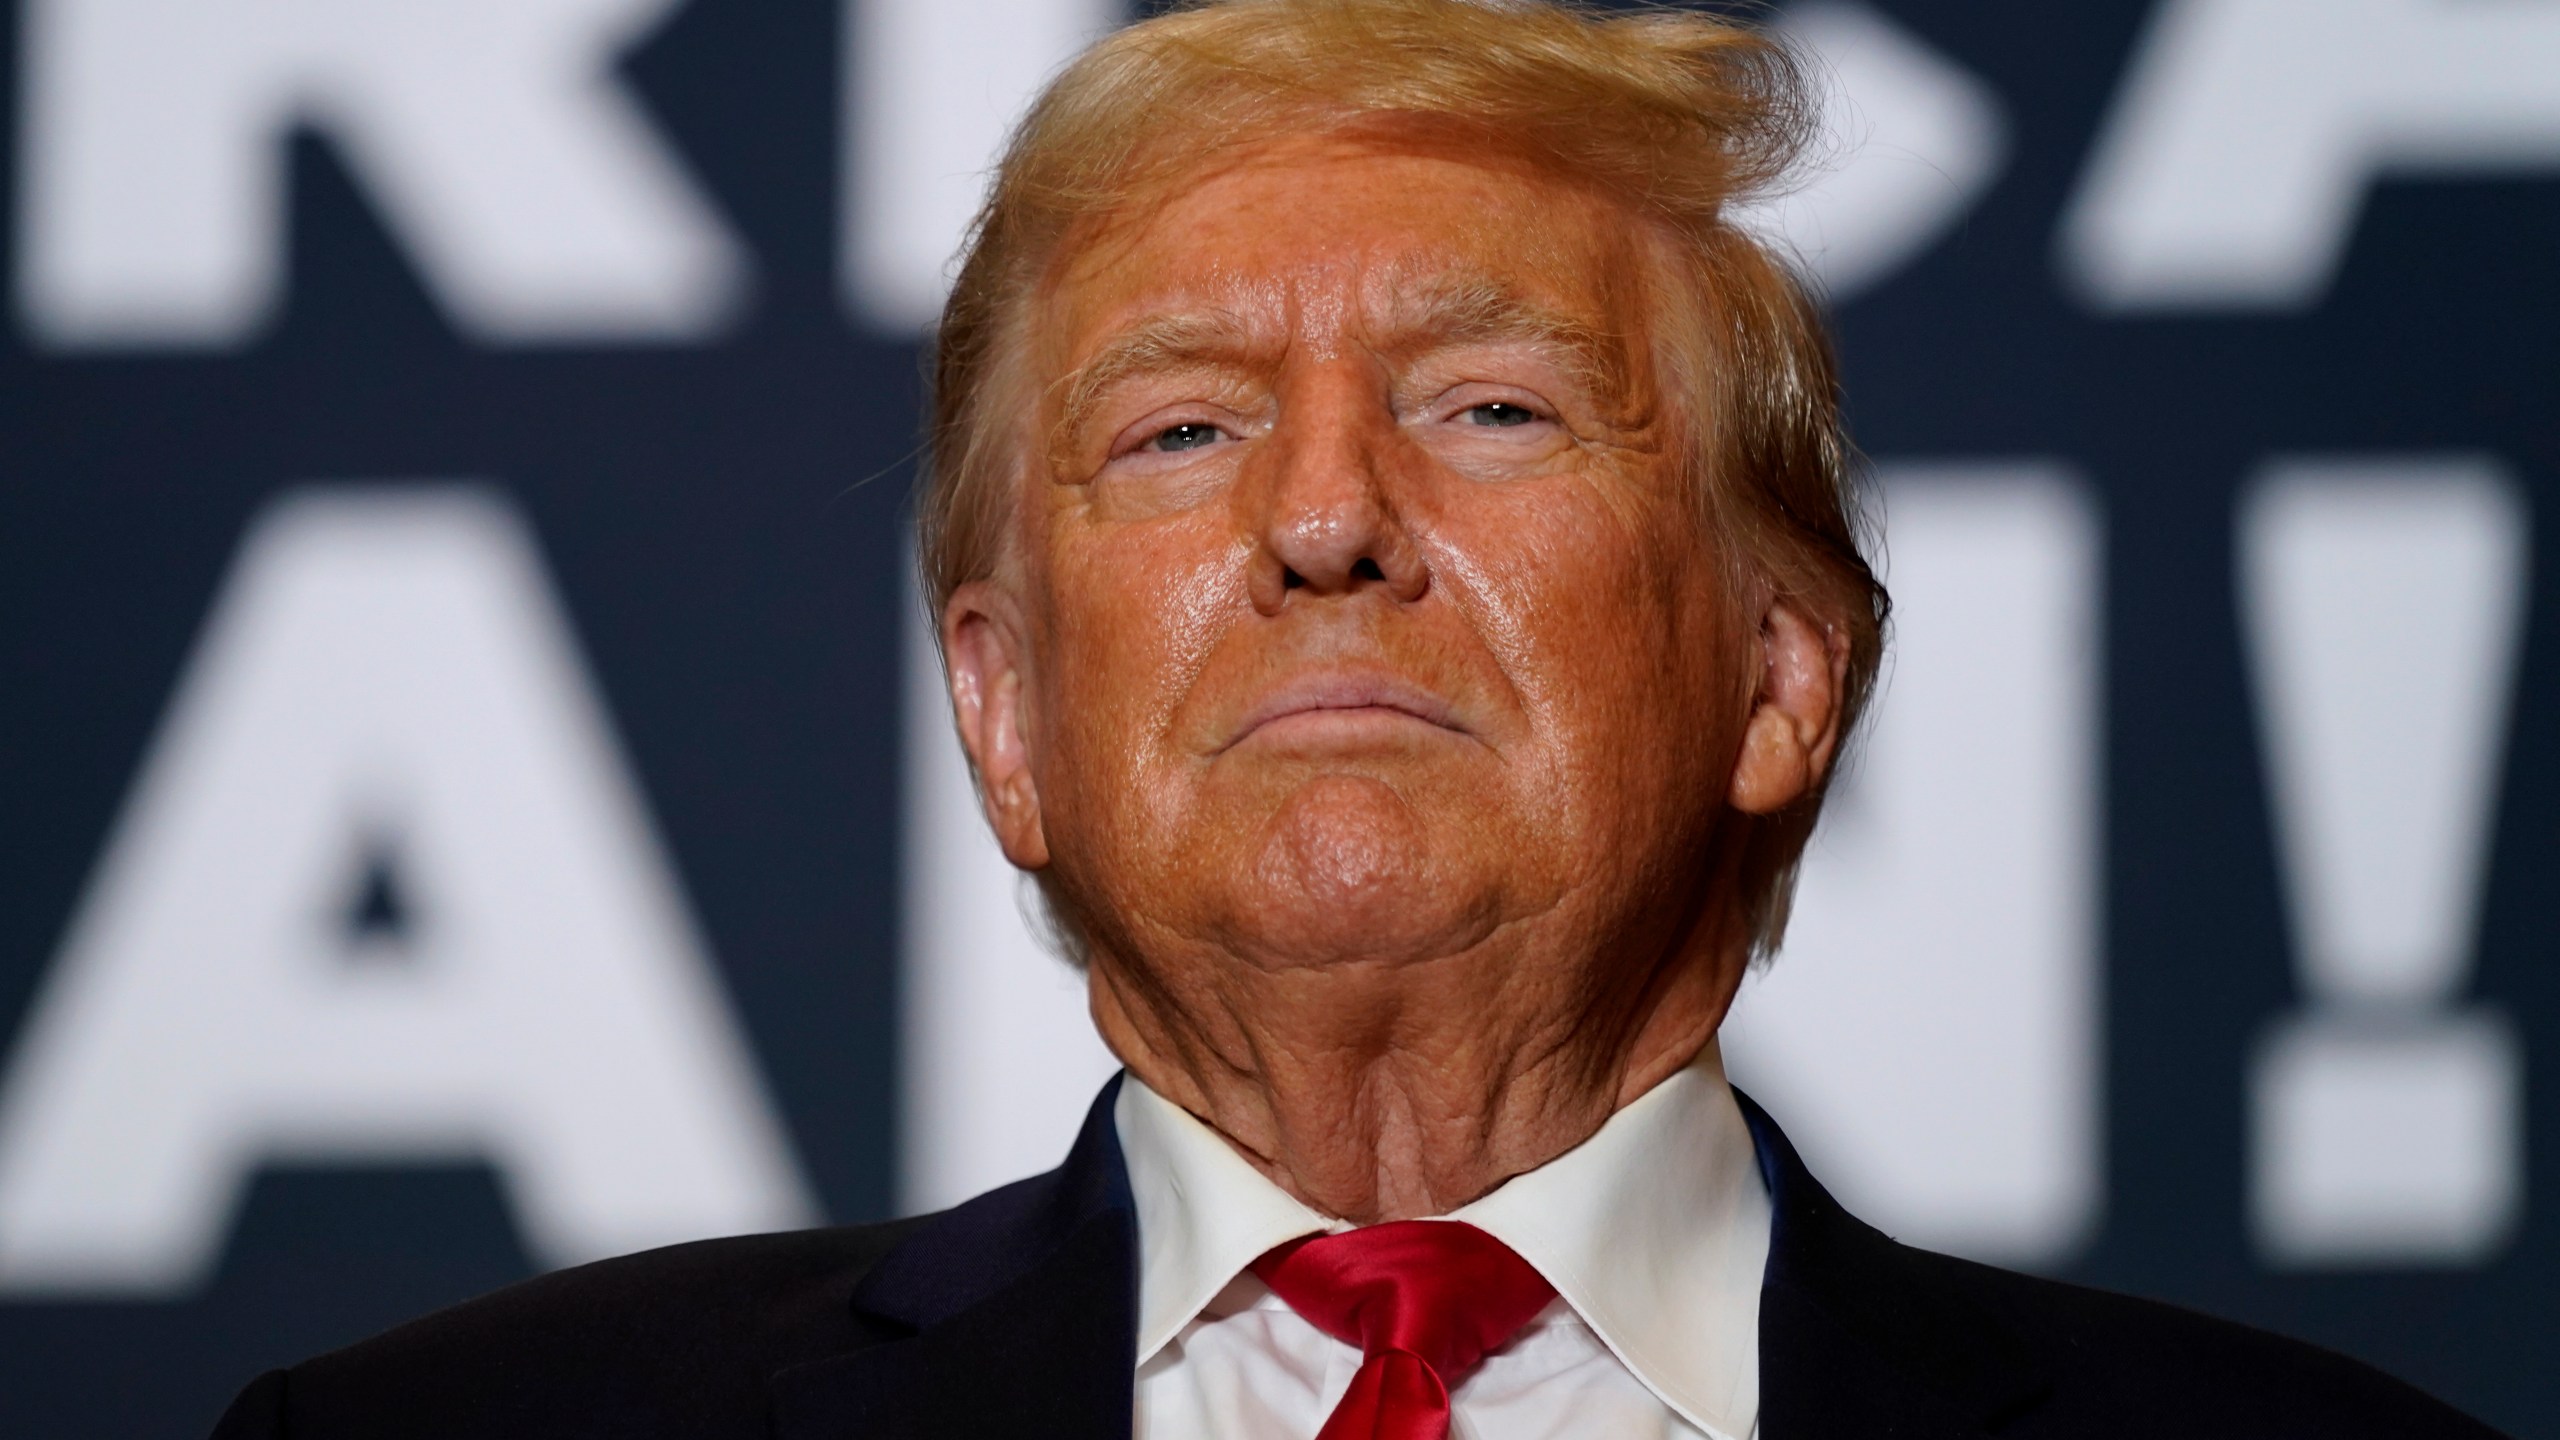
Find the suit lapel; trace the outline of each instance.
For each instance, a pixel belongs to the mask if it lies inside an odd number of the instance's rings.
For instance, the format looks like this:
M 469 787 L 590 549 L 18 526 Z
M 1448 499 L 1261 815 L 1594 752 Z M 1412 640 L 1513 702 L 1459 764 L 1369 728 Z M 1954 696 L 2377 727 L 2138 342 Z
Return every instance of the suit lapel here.
M 1992 1434 L 2038 1405 L 2049 1386 L 2045 1371 L 2022 1327 L 2005 1314 L 1991 1289 L 1970 1283 L 1978 1267 L 1900 1246 L 1843 1210 L 1815 1180 L 1777 1126 L 1756 1104 L 1738 1093 L 1771 1192 L 1775 1219 L 1761 1307 L 1761 1434 L 1768 1440 L 1865 1440 L 1876 1435 L 1945 1440 Z
M 853 1291 L 855 1315 L 877 1342 L 853 1353 L 784 1370 L 771 1385 L 776 1440 L 937 1440 L 1031 1434 L 1054 1440 L 1127 1440 L 1132 1428 L 1136 1313 L 1136 1216 L 1112 1118 L 1117 1079 L 1097 1099 L 1071 1155 L 1059 1170 L 990 1193 L 931 1220 L 885 1256 Z M 1768 1114 L 1738 1093 L 1773 1200 L 1774 1228 L 1761 1301 L 1761 1434 L 1768 1440 L 1961 1440 L 1993 1434 L 2040 1403 L 2048 1382 L 2030 1341 L 1966 1263 L 1901 1247 L 1847 1213 L 1819 1186 Z
M 853 1292 L 856 1315 L 881 1341 L 858 1352 L 785 1370 L 773 1383 L 774 1425 L 778 1440 L 892 1440 L 1025 1435 L 1071 1440 L 1127 1440 L 1132 1428 L 1136 1313 L 1135 1215 L 1111 1113 L 1120 1083 L 1115 1079 L 1096 1100 L 1074 1149 L 1061 1169 L 988 1194 L 935 1218 L 883 1257 Z

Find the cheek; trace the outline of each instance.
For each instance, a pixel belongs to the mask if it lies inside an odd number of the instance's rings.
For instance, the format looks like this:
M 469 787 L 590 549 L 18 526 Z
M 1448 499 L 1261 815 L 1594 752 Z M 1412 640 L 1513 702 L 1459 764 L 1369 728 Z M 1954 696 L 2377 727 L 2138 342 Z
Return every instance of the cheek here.
M 1613 789 L 1612 776 L 1661 790 L 1701 784 L 1689 771 L 1710 772 L 1732 691 L 1729 628 L 1715 556 L 1690 538 L 1690 519 L 1657 506 L 1616 503 L 1592 485 L 1490 491 L 1468 514 L 1449 516 L 1442 534 L 1477 627 L 1516 687 L 1533 732 L 1545 742 L 1560 778 Z
M 1182 515 L 1136 525 L 1096 525 L 1073 518 L 1062 519 L 1048 553 L 1039 722 L 1045 735 L 1043 792 L 1089 795 L 1097 784 L 1125 791 L 1167 739 L 1171 718 L 1245 597 L 1232 538 L 1210 516 Z

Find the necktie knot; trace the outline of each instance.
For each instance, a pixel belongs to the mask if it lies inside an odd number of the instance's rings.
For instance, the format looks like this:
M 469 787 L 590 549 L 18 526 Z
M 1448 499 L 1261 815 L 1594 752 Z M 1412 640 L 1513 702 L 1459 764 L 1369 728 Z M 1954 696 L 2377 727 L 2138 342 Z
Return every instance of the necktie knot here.
M 1446 1221 L 1401 1221 L 1291 1242 L 1268 1253 L 1252 1268 L 1294 1312 L 1325 1333 L 1364 1352 L 1363 1370 L 1320 1436 L 1445 1436 L 1448 1422 L 1447 1390 L 1505 1344 L 1554 1297 L 1554 1288 L 1514 1251 L 1475 1226 Z

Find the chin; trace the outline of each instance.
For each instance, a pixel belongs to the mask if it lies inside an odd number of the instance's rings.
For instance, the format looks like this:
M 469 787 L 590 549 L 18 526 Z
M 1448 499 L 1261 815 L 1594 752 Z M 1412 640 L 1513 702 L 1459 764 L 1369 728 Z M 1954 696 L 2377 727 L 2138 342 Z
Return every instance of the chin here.
M 1453 873 L 1432 826 L 1384 781 L 1334 774 L 1312 780 L 1290 795 L 1262 830 L 1249 875 L 1239 876 L 1252 898 L 1233 913 L 1231 928 L 1238 951 L 1270 969 L 1426 959 L 1466 948 L 1493 930 L 1496 905 Z

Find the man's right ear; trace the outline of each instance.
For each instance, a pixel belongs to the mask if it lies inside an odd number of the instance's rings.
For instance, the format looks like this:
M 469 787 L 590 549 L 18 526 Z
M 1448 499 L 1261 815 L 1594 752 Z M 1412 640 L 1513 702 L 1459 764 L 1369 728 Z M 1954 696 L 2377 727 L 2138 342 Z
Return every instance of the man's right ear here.
M 957 588 L 943 611 L 941 626 L 947 680 L 958 733 L 973 765 L 984 811 L 1008 860 L 1023 870 L 1043 869 L 1050 861 L 1029 750 L 1031 722 L 1026 703 L 1025 660 L 1027 656 L 1019 608 L 1000 586 L 976 580 Z

